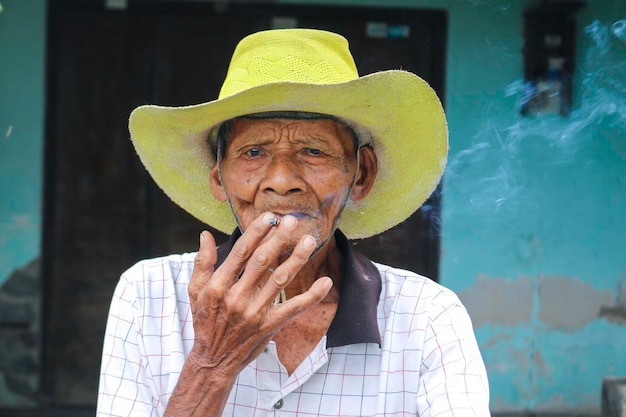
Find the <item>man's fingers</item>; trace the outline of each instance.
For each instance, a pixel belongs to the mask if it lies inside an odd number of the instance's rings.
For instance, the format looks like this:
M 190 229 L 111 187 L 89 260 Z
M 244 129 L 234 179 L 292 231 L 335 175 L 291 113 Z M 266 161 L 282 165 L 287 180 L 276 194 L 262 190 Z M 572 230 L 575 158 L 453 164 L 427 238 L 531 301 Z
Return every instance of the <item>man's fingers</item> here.
M 253 253 L 250 257 L 240 278 L 233 290 L 242 297 L 248 295 L 255 294 L 257 288 L 263 284 L 262 280 L 266 277 L 267 271 L 271 272 L 270 267 L 274 266 L 278 263 L 280 255 L 289 249 L 289 245 L 293 238 L 291 237 L 293 230 L 297 224 L 295 217 L 287 215 L 283 218 L 278 226 L 272 226 L 268 219 L 263 220 L 272 230 L 268 237 L 261 245 L 256 247 Z M 306 258 L 299 268 L 309 259 L 307 254 Z
M 274 270 L 267 281 L 261 288 L 255 300 L 256 307 L 260 309 L 272 303 L 276 296 L 282 290 L 292 281 L 300 270 L 308 261 L 310 256 L 316 248 L 316 241 L 311 235 L 304 235 L 297 244 L 289 258 Z
M 269 221 L 274 216 L 270 213 L 265 213 L 253 221 L 245 232 L 235 243 L 228 256 L 219 269 L 219 276 L 216 277 L 221 285 L 232 285 L 241 274 L 243 270 L 247 268 L 250 258 L 272 227 Z M 266 261 L 256 259 L 255 262 L 261 264 Z
M 221 303 L 228 292 L 232 290 L 242 272 L 248 269 L 257 271 L 255 275 L 262 276 L 269 266 L 269 258 L 264 258 L 263 252 L 255 251 L 273 227 L 269 220 L 275 216 L 271 213 L 265 213 L 253 221 L 246 231 L 235 243 L 228 256 L 216 271 L 215 264 L 217 260 L 217 249 L 213 237 L 207 232 L 201 233 L 201 245 L 195 261 L 194 270 L 189 286 L 190 299 L 194 304 L 200 295 L 204 294 L 216 303 Z M 245 301 L 249 294 L 242 294 L 242 297 L 229 297 L 235 300 Z M 254 260 L 250 259 L 253 254 L 257 254 Z M 256 282 L 259 276 L 252 280 Z
M 192 279 L 189 285 L 190 298 L 193 305 L 201 294 L 211 300 L 211 308 L 218 308 L 218 304 L 223 306 L 223 311 L 252 317 L 267 314 L 269 308 L 274 311 L 273 302 L 277 295 L 293 280 L 315 251 L 317 243 L 311 235 L 304 235 L 293 248 L 293 231 L 297 225 L 297 218 L 288 215 L 273 224 L 270 220 L 274 217 L 272 213 L 265 213 L 252 223 L 234 245 L 229 255 L 219 269 L 214 271 L 217 254 L 214 238 L 208 232 L 201 234 L 201 246 L 197 256 Z M 296 297 L 281 310 L 281 315 L 296 314 L 323 300 L 332 285 L 331 279 L 322 279 L 301 296 Z M 290 253 L 286 260 L 276 267 L 280 257 L 285 253 Z M 270 321 L 276 324 L 284 321 L 276 316 Z
M 202 231 L 200 235 L 200 246 L 194 262 L 194 270 L 188 286 L 188 292 L 193 303 L 196 300 L 199 293 L 206 284 L 213 274 L 216 262 L 217 262 L 217 250 L 214 238 L 210 232 L 206 231 Z
M 276 307 L 276 308 L 273 312 L 273 318 L 278 322 L 284 322 L 308 309 L 313 306 L 321 302 L 329 292 L 333 285 L 332 279 L 328 277 L 322 277 L 315 281 L 309 290 L 290 299 Z

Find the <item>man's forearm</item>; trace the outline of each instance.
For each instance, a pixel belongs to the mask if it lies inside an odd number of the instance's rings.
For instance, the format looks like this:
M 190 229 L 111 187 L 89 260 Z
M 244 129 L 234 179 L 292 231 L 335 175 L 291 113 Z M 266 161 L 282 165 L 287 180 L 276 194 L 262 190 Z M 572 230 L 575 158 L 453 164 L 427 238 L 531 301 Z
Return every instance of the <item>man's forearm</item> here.
M 199 366 L 196 361 L 188 359 L 183 368 L 178 382 L 169 400 L 163 417 L 192 417 L 196 416 L 209 417 L 217 417 L 221 416 L 227 400 L 236 379 L 236 375 L 232 377 L 222 375 L 214 369 Z

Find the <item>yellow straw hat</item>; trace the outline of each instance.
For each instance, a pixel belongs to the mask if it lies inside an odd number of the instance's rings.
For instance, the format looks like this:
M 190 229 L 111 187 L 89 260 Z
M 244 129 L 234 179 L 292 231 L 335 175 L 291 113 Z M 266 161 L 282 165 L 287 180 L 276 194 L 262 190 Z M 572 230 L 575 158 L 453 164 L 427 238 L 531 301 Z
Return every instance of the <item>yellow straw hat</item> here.
M 141 160 L 156 182 L 173 201 L 200 220 L 222 232 L 231 233 L 237 225 L 228 203 L 215 200 L 210 192 L 209 171 L 216 162 L 208 140 L 212 131 L 226 120 L 245 115 L 276 111 L 292 111 L 325 114 L 341 119 L 355 130 L 361 142 L 372 146 L 378 158 L 378 175 L 370 194 L 359 202 L 349 201 L 343 213 L 339 227 L 350 239 L 368 237 L 382 232 L 402 222 L 418 209 L 437 186 L 445 167 L 448 148 L 447 124 L 441 104 L 435 93 L 424 80 L 409 72 L 397 70 L 383 71 L 360 77 L 348 48 L 346 39 L 334 33 L 310 29 L 283 29 L 258 32 L 243 39 L 236 48 L 218 99 L 206 103 L 184 107 L 140 106 L 132 112 L 129 122 L 131 138 Z

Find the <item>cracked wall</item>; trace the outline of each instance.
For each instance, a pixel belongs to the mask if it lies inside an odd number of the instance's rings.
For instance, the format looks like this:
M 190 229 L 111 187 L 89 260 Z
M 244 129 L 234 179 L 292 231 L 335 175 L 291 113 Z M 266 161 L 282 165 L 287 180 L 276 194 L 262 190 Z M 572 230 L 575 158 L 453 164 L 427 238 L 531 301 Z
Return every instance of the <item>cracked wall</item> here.
M 517 279 L 491 278 L 480 274 L 473 284 L 459 293 L 473 320 L 487 366 L 493 393 L 492 404 L 495 409 L 514 411 L 529 409 L 553 412 L 569 411 L 598 413 L 600 408 L 601 383 L 604 377 L 626 377 L 626 316 L 623 290 L 626 278 L 620 278 L 613 289 L 599 288 L 576 277 L 550 276 L 521 277 Z M 519 399 L 514 405 L 505 399 L 506 395 L 514 396 Z M 507 393 L 502 385 L 509 385 Z

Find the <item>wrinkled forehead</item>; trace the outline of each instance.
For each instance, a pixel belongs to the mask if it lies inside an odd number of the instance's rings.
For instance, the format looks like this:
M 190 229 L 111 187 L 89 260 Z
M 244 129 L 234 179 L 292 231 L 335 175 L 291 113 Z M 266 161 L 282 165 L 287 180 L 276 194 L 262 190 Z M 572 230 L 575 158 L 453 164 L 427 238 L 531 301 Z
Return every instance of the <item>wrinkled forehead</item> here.
M 232 131 L 234 123 L 238 120 L 252 120 L 281 119 L 304 120 L 330 120 L 346 128 L 351 134 L 354 144 L 355 151 L 360 146 L 371 144 L 370 134 L 364 129 L 355 128 L 355 125 L 343 119 L 330 115 L 318 113 L 291 111 L 273 111 L 244 115 L 224 122 L 213 130 L 209 138 L 212 151 L 215 156 L 217 154 L 218 148 L 223 149 Z

